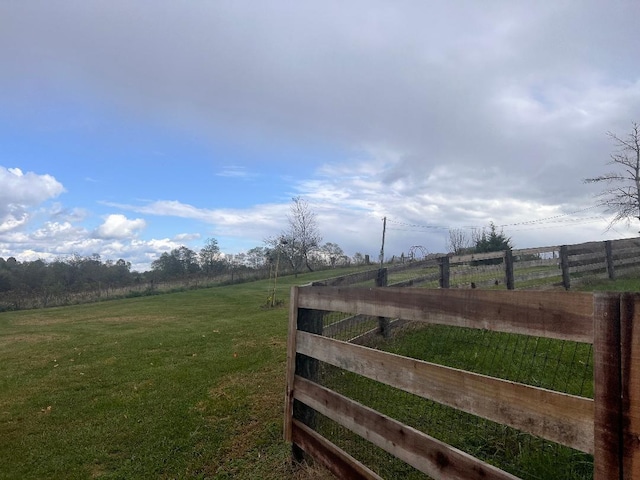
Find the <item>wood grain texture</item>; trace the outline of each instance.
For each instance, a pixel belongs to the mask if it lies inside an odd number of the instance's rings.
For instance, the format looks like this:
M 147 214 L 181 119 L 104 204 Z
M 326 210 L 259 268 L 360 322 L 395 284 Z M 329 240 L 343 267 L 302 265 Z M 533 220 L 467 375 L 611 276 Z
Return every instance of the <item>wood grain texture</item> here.
M 350 480 L 383 480 L 381 477 L 341 449 L 299 421 L 294 420 L 292 426 L 292 436 L 293 442 L 322 464 L 339 479 Z
M 338 277 L 334 277 L 329 279 L 320 281 L 316 281 L 311 284 L 314 286 L 343 286 L 355 284 L 375 279 L 377 275 L 378 270 L 367 270 L 369 271 L 355 273 Z
M 593 304 L 591 294 L 576 292 L 520 291 L 497 291 L 458 289 L 416 289 L 391 287 L 375 288 L 304 287 L 299 292 L 300 307 L 306 308 L 437 323 L 455 326 L 475 328 L 591 343 L 593 339 Z
M 299 352 L 343 369 L 457 409 L 497 422 L 588 453 L 593 453 L 593 400 L 555 392 L 409 358 L 303 332 L 298 332 L 296 343 Z
M 435 479 L 466 480 L 517 480 L 517 477 L 485 463 L 426 434 L 375 411 L 341 395 L 296 376 L 296 399 L 307 404 L 314 409 L 426 474 Z
M 622 459 L 623 480 L 640 479 L 640 294 L 634 293 L 626 293 L 621 296 L 621 327 L 622 365 L 621 385 L 622 391 L 622 442 L 623 446 Z
M 600 293 L 594 295 L 594 387 L 594 480 L 604 480 L 619 479 L 621 474 L 620 456 L 621 446 L 621 389 L 620 372 L 621 366 L 620 307 L 620 299 L 619 294 L 607 293 Z
M 292 435 L 293 401 L 293 390 L 295 371 L 296 343 L 298 298 L 299 287 L 292 287 L 290 295 L 289 321 L 288 326 L 288 339 L 287 348 L 286 371 L 285 398 L 284 435 L 284 440 L 288 442 L 292 442 Z

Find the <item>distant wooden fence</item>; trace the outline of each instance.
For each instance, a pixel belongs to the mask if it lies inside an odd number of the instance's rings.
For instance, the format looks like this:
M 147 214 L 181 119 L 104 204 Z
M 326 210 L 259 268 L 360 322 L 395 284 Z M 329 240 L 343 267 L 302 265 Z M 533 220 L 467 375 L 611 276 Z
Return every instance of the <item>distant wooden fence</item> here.
M 443 288 L 505 288 L 510 290 L 520 288 L 561 287 L 569 290 L 571 286 L 592 278 L 607 278 L 614 279 L 618 276 L 632 272 L 640 272 L 640 237 L 637 238 L 585 243 L 580 244 L 508 250 L 504 251 L 461 255 L 441 255 L 428 259 L 387 265 L 387 275 L 392 277 L 403 273 L 416 272 L 415 277 L 396 282 L 391 281 L 390 286 L 414 286 L 431 283 Z M 315 285 L 336 286 L 357 285 L 370 280 L 374 280 L 380 275 L 376 269 L 313 283 Z
M 309 453 L 341 479 L 377 479 L 379 475 L 314 430 L 314 414 L 320 413 L 435 479 L 512 479 L 516 477 L 317 383 L 319 361 L 377 381 L 395 388 L 593 455 L 595 480 L 640 479 L 640 294 L 630 294 L 524 291 L 333 287 L 293 287 L 291 295 L 285 409 L 285 438 L 293 444 L 294 450 Z M 594 368 L 594 399 L 575 396 L 482 375 L 392 354 L 324 336 L 323 317 L 328 312 L 341 312 L 352 315 L 407 320 L 582 342 L 593 344 Z

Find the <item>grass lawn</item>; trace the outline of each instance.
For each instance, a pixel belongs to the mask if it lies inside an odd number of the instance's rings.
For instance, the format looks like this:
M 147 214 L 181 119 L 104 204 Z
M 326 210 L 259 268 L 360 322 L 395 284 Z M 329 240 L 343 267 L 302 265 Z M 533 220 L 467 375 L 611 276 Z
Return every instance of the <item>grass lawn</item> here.
M 0 313 L 0 479 L 116 479 L 147 478 L 284 479 L 329 478 L 321 469 L 294 470 L 290 463 L 290 448 L 282 439 L 288 299 L 290 286 L 356 270 L 340 270 L 279 278 L 277 298 L 285 300 L 284 306 L 264 309 L 271 287 L 268 281 L 51 309 Z M 639 290 L 640 282 L 633 284 L 606 283 L 608 289 Z
M 323 272 L 279 279 L 278 296 L 286 304 L 274 309 L 263 308 L 271 289 L 268 281 L 68 307 L 0 313 L 0 479 L 246 478 L 253 479 L 311 478 L 315 472 L 293 473 L 289 463 L 290 449 L 282 440 L 288 297 L 290 286 L 329 276 L 334 272 Z

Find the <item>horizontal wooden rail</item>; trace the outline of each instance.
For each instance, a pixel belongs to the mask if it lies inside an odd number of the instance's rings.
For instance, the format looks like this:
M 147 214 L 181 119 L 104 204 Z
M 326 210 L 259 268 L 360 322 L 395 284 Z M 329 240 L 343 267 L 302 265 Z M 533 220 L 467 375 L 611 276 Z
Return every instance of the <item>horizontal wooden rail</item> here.
M 464 255 L 454 255 L 450 257 L 450 263 L 461 263 L 475 261 L 503 258 L 505 253 L 502 251 L 498 251 L 499 252 L 477 253 L 470 254 Z
M 336 422 L 426 474 L 432 477 L 459 480 L 518 480 L 516 477 L 471 456 L 411 427 L 405 425 L 343 396 L 300 377 L 295 377 L 295 398 Z
M 489 291 L 446 289 L 413 289 L 389 287 L 377 288 L 303 287 L 298 290 L 298 307 L 303 308 L 420 321 L 475 328 L 591 343 L 593 339 L 593 304 L 591 294 L 575 292 Z
M 304 332 L 298 331 L 296 341 L 298 352 L 332 365 L 436 402 L 497 422 L 588 453 L 593 453 L 593 400 L 556 392 L 409 358 Z
M 338 277 L 334 277 L 326 280 L 318 281 L 313 282 L 312 285 L 317 286 L 342 286 L 355 284 L 375 279 L 378 273 L 377 269 L 362 272 L 358 272 L 351 274 Z
M 546 253 L 554 252 L 558 252 L 560 248 L 559 246 L 550 246 L 546 247 L 541 247 L 521 249 L 513 250 L 513 256 L 528 255 L 536 255 Z
M 292 291 L 287 356 L 287 382 L 285 412 L 285 438 L 317 457 L 340 478 L 377 479 L 377 475 L 353 459 L 314 430 L 320 413 L 431 476 L 440 479 L 511 479 L 515 477 L 438 441 L 428 435 L 318 384 L 321 362 L 458 410 L 594 455 L 593 480 L 640 480 L 640 308 L 640 294 L 515 291 L 440 290 L 384 288 L 296 287 Z M 397 320 L 390 322 L 401 326 L 405 321 L 418 321 L 593 343 L 594 399 L 575 396 L 414 359 L 323 336 L 323 314 L 331 311 Z M 374 328 L 355 339 L 365 340 L 375 333 Z M 611 257 L 610 241 L 606 243 L 607 256 Z
M 381 477 L 351 456 L 304 424 L 297 420 L 293 420 L 292 425 L 292 441 L 317 460 L 321 461 L 332 473 L 342 480 L 383 480 Z

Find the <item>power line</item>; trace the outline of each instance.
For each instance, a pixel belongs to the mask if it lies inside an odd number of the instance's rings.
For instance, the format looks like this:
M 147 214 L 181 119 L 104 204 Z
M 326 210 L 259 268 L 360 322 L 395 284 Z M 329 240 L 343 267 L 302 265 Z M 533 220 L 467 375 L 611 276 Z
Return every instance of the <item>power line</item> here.
M 584 223 L 590 223 L 603 220 L 601 216 L 597 216 L 574 218 L 563 218 L 569 216 L 584 212 L 600 206 L 601 205 L 592 205 L 575 211 L 539 219 L 513 223 L 509 224 L 496 225 L 497 228 L 520 226 L 533 226 L 538 225 L 542 228 L 547 228 L 542 225 L 551 223 L 556 224 L 567 224 L 578 225 Z M 387 218 L 387 222 L 407 228 L 400 228 L 386 227 L 390 230 L 424 233 L 435 230 L 450 230 L 455 227 L 439 225 L 427 225 L 413 224 L 402 222 Z M 464 226 L 460 228 L 471 229 L 481 229 L 487 226 Z M 529 230 L 534 230 L 537 228 L 530 228 Z M 524 229 L 519 229 L 515 231 L 521 231 Z

